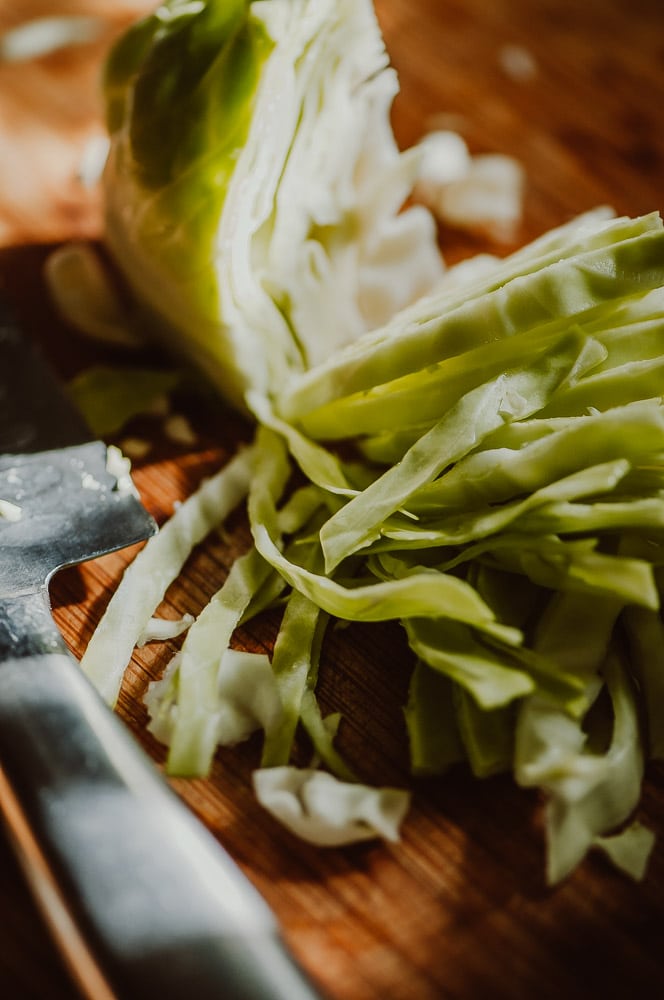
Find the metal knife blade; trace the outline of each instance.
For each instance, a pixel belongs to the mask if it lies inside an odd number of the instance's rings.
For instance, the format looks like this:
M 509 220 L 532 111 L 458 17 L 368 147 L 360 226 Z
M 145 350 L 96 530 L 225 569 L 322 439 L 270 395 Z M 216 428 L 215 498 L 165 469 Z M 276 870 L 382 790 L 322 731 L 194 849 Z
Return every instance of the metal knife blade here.
M 154 532 L 156 525 L 132 491 L 108 469 L 107 446 L 97 440 L 83 444 L 24 455 L 0 455 L 0 500 L 12 505 L 13 518 L 0 517 L 0 595 L 20 594 L 27 589 L 41 586 L 59 569 L 144 540 Z M 57 421 L 59 410 L 53 409 L 52 418 Z M 2 357 L 2 345 L 0 341 L 0 361 Z
M 21 332 L 7 305 L 0 302 L 0 499 L 13 505 L 17 519 L 0 518 L 0 545 L 3 551 L 0 566 L 0 594 L 22 593 L 26 588 L 42 586 L 57 569 L 144 540 L 156 530 L 155 523 L 126 483 L 120 483 L 108 468 L 107 447 L 100 441 L 94 441 L 81 415 L 74 407 L 37 349 Z
M 49 611 L 47 581 L 57 568 L 145 538 L 155 526 L 134 495 L 120 488 L 106 467 L 106 446 L 89 440 L 87 429 L 4 308 L 0 314 L 0 500 L 7 502 L 0 518 L 0 807 L 28 881 L 82 993 L 93 1000 L 136 1000 L 148 997 L 242 1000 L 313 1000 L 318 994 L 283 944 L 272 912 L 229 856 L 168 787 L 121 720 L 108 709 L 69 654 Z

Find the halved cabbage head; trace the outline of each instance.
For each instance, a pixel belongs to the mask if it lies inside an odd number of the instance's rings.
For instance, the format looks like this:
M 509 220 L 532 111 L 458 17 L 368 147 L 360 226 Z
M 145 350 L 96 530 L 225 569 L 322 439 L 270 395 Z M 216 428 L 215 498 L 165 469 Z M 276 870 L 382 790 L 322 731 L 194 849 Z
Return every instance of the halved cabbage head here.
M 111 148 L 105 172 L 106 242 L 151 322 L 179 352 L 198 364 L 232 404 L 243 408 L 248 388 L 275 397 L 290 374 L 316 364 L 432 287 L 442 272 L 432 218 L 421 206 L 401 211 L 416 178 L 416 153 L 399 153 L 388 119 L 398 80 L 388 61 L 371 0 L 167 0 L 152 15 L 136 24 L 117 44 L 107 64 L 105 83 Z

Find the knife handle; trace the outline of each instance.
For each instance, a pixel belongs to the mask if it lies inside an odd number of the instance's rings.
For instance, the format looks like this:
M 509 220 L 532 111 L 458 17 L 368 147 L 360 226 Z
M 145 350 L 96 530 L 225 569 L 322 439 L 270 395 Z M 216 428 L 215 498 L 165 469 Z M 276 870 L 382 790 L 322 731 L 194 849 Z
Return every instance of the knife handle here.
M 274 917 L 265 902 L 209 832 L 199 823 L 163 780 L 120 719 L 108 709 L 70 655 L 51 616 L 46 591 L 0 598 L 0 805 L 28 879 L 83 994 L 95 1000 L 193 999 L 198 1000 L 312 1000 L 319 995 L 282 944 Z

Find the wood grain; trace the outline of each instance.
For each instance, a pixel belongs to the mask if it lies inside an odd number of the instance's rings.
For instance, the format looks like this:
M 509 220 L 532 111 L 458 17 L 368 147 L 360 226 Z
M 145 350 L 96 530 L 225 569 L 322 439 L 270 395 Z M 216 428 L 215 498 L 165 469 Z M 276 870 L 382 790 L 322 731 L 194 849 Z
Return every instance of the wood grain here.
M 634 885 L 593 856 L 557 890 L 545 889 L 539 801 L 502 778 L 475 782 L 462 770 L 437 781 L 410 781 L 401 713 L 410 660 L 398 628 L 355 627 L 332 635 L 321 671 L 322 704 L 344 712 L 343 747 L 359 763 L 366 779 L 414 786 L 415 803 L 399 845 L 374 844 L 323 852 L 300 844 L 262 812 L 250 792 L 250 774 L 259 754 L 256 742 L 218 754 L 209 781 L 174 781 L 177 791 L 226 846 L 275 910 L 294 950 L 333 1000 L 459 1000 L 659 996 L 663 993 L 664 851 L 658 842 L 644 884 Z M 378 0 L 377 9 L 403 87 L 393 114 L 399 142 L 409 145 L 436 123 L 457 128 L 475 152 L 505 152 L 519 157 L 527 176 L 525 218 L 514 240 L 519 243 L 601 202 L 630 215 L 664 208 L 664 14 L 660 0 L 493 0 Z M 96 354 L 61 325 L 49 310 L 40 275 L 48 242 L 98 232 L 98 201 L 75 180 L 76 152 L 83 136 L 97 129 L 98 101 L 94 87 L 100 54 L 132 4 L 113 5 L 108 1 L 109 33 L 94 50 L 49 57 L 36 66 L 0 67 L 0 280 L 65 376 Z M 222 410 L 188 399 L 180 401 L 200 434 L 196 448 L 175 447 L 149 421 L 135 428 L 153 439 L 155 448 L 134 475 L 146 503 L 160 521 L 249 434 L 249 428 Z M 7 997 L 61 1000 L 75 994 L 37 918 L 5 844 L 0 842 L 0 994 Z M 60 575 L 53 588 L 54 614 L 71 648 L 80 655 L 130 554 L 123 552 Z M 238 514 L 223 537 L 216 537 L 196 551 L 159 612 L 170 617 L 201 608 L 247 541 L 246 524 Z M 175 645 L 145 647 L 133 659 L 118 709 L 159 765 L 164 751 L 144 732 L 145 712 L 141 700 L 148 679 L 159 674 Z M 664 774 L 652 767 L 645 784 L 640 818 L 664 834 Z M 441 231 L 441 244 L 449 260 L 483 249 L 506 251 L 459 232 Z M 521 46 L 534 59 L 535 75 L 517 80 L 504 67 L 505 46 Z M 268 618 L 242 636 L 249 648 L 270 648 L 276 623 Z M 0 25 L 16 17 L 16 5 L 0 4 Z M 52 6 L 30 0 L 20 10 L 52 11 Z M 57 93 L 38 89 L 47 78 Z

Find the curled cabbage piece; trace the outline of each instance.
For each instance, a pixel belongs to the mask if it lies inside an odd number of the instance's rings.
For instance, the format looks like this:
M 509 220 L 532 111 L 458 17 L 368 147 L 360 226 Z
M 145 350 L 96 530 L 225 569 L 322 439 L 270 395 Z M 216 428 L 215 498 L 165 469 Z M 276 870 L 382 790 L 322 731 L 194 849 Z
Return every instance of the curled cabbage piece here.
M 301 769 L 290 766 L 257 769 L 253 775 L 254 789 L 259 802 L 286 827 L 302 839 L 321 846 L 336 846 L 381 837 L 389 841 L 398 841 L 399 828 L 409 805 L 409 792 L 392 788 L 377 788 L 339 780 L 327 772 L 313 769 Z

